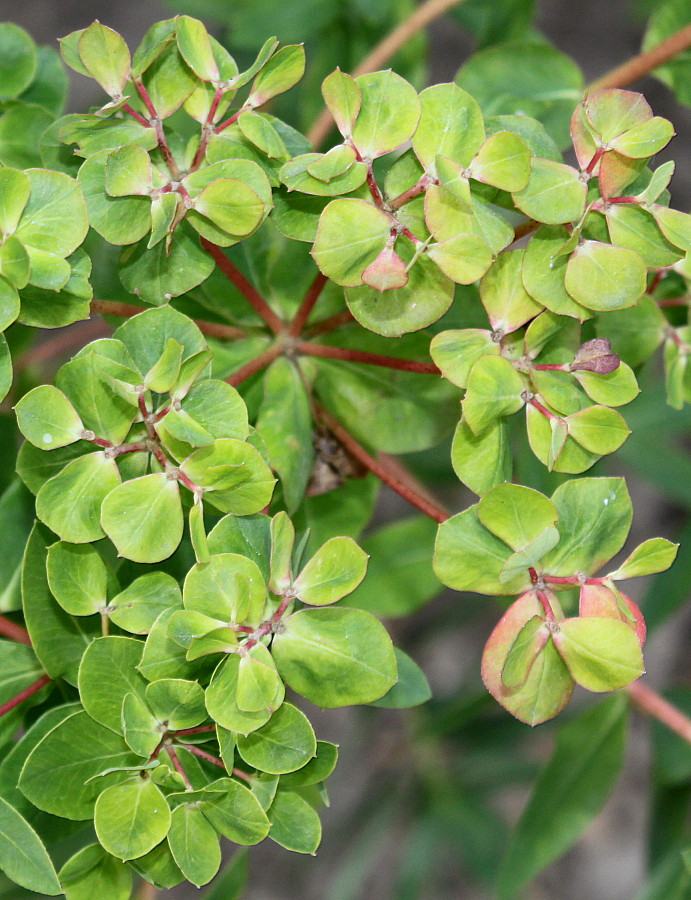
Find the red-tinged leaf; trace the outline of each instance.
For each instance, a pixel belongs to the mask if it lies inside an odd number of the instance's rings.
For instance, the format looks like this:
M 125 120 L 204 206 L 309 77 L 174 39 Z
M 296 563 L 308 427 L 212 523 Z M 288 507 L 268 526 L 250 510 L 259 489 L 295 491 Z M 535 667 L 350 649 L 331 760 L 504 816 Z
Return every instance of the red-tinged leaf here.
M 589 617 L 598 616 L 620 620 L 634 628 L 642 647 L 646 638 L 646 624 L 640 609 L 629 596 L 614 588 L 603 585 L 593 585 L 583 584 L 580 591 L 579 612 L 580 617 Z
M 599 164 L 599 187 L 601 195 L 605 199 L 621 195 L 627 185 L 634 181 L 638 175 L 645 166 L 646 160 L 626 157 L 614 150 L 608 150 L 602 157 Z
M 509 608 L 497 624 L 488 640 L 483 653 L 481 671 L 484 684 L 490 693 L 508 712 L 527 724 L 536 725 L 557 715 L 569 701 L 574 683 L 565 665 L 557 652 L 551 639 L 548 639 L 534 661 L 524 682 L 519 687 L 507 687 L 503 682 L 502 677 L 509 653 L 514 645 L 518 634 L 527 622 L 536 616 L 543 617 L 545 613 L 535 591 L 528 591 L 521 595 Z M 550 591 L 544 591 L 558 619 L 563 617 L 555 596 Z
M 534 616 L 523 627 L 519 632 L 508 653 L 502 672 L 502 681 L 505 687 L 514 688 L 524 684 L 531 671 L 533 665 L 546 642 L 550 633 L 544 619 L 539 616 Z
M 404 261 L 398 256 L 393 248 L 386 246 L 371 264 L 367 266 L 363 272 L 362 277 L 362 282 L 382 292 L 393 289 L 404 287 L 408 282 L 408 275 Z
M 581 169 L 586 169 L 597 152 L 599 145 L 598 141 L 584 111 L 584 104 L 580 103 L 575 109 L 570 124 L 570 131 L 577 159 Z M 593 169 L 593 173 L 597 173 L 597 164 Z
M 595 132 L 601 136 L 604 143 L 608 143 L 616 137 L 634 126 L 646 121 L 653 116 L 653 111 L 641 93 L 619 89 L 605 89 L 588 96 L 583 105 L 588 121 Z

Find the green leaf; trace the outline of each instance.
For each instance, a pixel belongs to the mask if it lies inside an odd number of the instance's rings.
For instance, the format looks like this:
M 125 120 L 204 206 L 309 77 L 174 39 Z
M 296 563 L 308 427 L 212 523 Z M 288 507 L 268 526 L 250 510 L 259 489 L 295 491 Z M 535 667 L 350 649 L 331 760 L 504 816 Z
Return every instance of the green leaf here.
M 456 236 L 429 246 L 427 253 L 432 260 L 437 264 L 444 274 L 459 284 L 471 284 L 486 273 L 492 263 L 492 253 L 483 239 L 475 234 L 460 234 Z
M 0 93 L 0 99 L 16 98 L 28 88 L 35 76 L 37 64 L 36 46 L 28 33 L 22 27 L 10 22 L 3 22 L 0 26 Z
M 27 171 L 31 186 L 30 195 L 14 235 L 26 246 L 50 253 L 62 258 L 67 257 L 81 245 L 88 231 L 89 223 L 86 206 L 78 183 L 64 173 L 35 168 Z
M 178 47 L 183 58 L 198 78 L 207 81 L 214 81 L 219 79 L 219 71 L 214 56 L 210 39 L 205 27 L 199 20 L 186 15 L 180 15 L 175 20 L 175 34 Z
M 461 418 L 454 435 L 451 453 L 451 460 L 454 471 L 460 480 L 475 493 L 481 495 L 494 486 L 511 479 L 512 464 L 509 452 L 508 425 L 501 419 L 487 426 L 479 435 L 475 435 L 465 421 Z
M 522 628 L 535 617 L 543 618 L 544 612 L 534 590 L 521 595 L 509 608 L 496 625 L 485 646 L 482 658 L 482 679 L 487 689 L 500 704 L 519 720 L 533 726 L 556 716 L 570 700 L 574 683 L 565 664 L 557 652 L 552 641 L 548 640 L 531 665 L 523 683 L 517 686 L 507 687 L 503 680 L 508 657 Z
M 330 197 L 352 192 L 363 185 L 367 176 L 367 168 L 363 162 L 355 162 L 340 174 L 335 175 L 327 181 L 312 173 L 313 168 L 327 165 L 328 157 L 317 153 L 306 153 L 293 158 L 284 164 L 279 173 L 280 179 L 290 192 L 296 191 L 317 197 Z M 289 194 L 286 200 L 291 205 L 307 199 Z M 324 206 L 323 201 L 315 211 L 319 214 Z M 296 239 L 307 240 L 306 235 Z M 318 174 L 322 168 L 317 168 Z
M 526 391 L 526 386 L 521 376 L 508 360 L 501 357 L 491 356 L 482 356 L 474 365 L 469 375 L 467 391 L 463 403 L 463 419 L 475 434 L 479 434 L 489 425 L 498 419 L 516 412 L 525 405 L 524 395 Z
M 523 284 L 522 273 L 524 250 L 514 250 L 501 253 L 493 263 L 480 282 L 479 290 L 482 302 L 494 331 L 504 333 L 512 332 L 532 319 L 542 311 L 540 305 L 529 294 Z
M 246 654 L 241 656 L 238 672 L 238 679 L 236 697 L 237 704 L 240 709 L 247 712 L 258 712 L 271 706 L 274 697 L 282 689 L 279 676 L 270 653 L 263 645 L 257 644 Z
M 269 581 L 271 544 L 270 527 L 270 520 L 268 516 L 257 514 L 257 515 L 238 517 L 231 515 L 223 517 L 212 530 L 209 535 L 209 549 L 212 554 L 231 552 L 247 557 L 257 564 L 265 580 Z
M 585 478 L 569 481 L 560 486 L 551 497 L 557 509 L 561 539 L 559 544 L 544 560 L 545 571 L 557 575 L 567 575 L 579 570 L 589 573 L 595 572 L 622 548 L 630 527 L 632 515 L 631 503 L 624 480 L 619 478 Z
M 58 877 L 65 893 L 66 900 L 89 900 L 96 896 L 107 896 L 113 900 L 129 900 L 132 886 L 132 875 L 130 867 L 106 853 L 99 844 L 89 844 L 73 855 L 61 868 Z
M 426 172 L 433 177 L 437 175 L 436 158 L 443 155 L 467 168 L 483 143 L 485 135 L 482 113 L 476 100 L 454 83 L 433 85 L 421 92 L 419 99 L 421 110 L 419 121 L 412 139 L 412 148 Z
M 534 616 L 525 623 L 518 633 L 514 642 L 511 646 L 505 660 L 501 675 L 502 684 L 508 689 L 520 687 L 526 681 L 535 662 L 549 637 L 549 632 L 545 625 L 545 620 L 538 616 Z
M 171 812 L 160 789 L 149 778 L 137 777 L 121 784 L 108 787 L 97 799 L 94 814 L 94 824 L 97 837 L 104 848 L 114 856 L 125 860 L 138 858 L 146 854 L 165 838 L 171 824 Z
M 497 486 L 485 493 L 477 507 L 479 520 L 485 527 L 516 551 L 525 549 L 547 528 L 557 523 L 557 511 L 554 505 L 547 497 L 532 489 L 518 485 L 506 483 Z
M 621 362 L 615 370 L 603 374 L 587 371 L 575 371 L 574 375 L 589 397 L 597 403 L 607 406 L 620 406 L 630 402 L 640 393 L 635 376 L 631 368 L 625 362 Z
M 217 873 L 221 863 L 221 854 L 218 837 L 215 827 L 209 822 L 200 809 L 191 804 L 181 804 L 172 813 L 170 829 L 168 835 L 168 842 L 175 861 L 187 880 L 199 887 L 209 882 Z
M 525 576 L 506 584 L 501 582 L 500 573 L 511 553 L 510 548 L 486 529 L 479 520 L 477 504 L 452 517 L 440 525 L 436 542 L 433 562 L 435 574 L 445 584 L 459 591 L 468 590 L 491 595 L 504 595 L 514 593 L 530 585 Z
M 114 459 L 110 459 L 102 452 L 98 451 L 78 458 L 69 463 L 41 487 L 36 498 L 36 511 L 39 518 L 63 540 L 74 543 L 87 543 L 105 536 L 99 521 L 102 502 L 111 490 L 120 484 L 120 476 Z
M 198 80 L 192 71 L 187 65 L 179 51 L 176 43 L 170 42 L 163 49 L 148 67 L 141 78 L 159 118 L 164 119 L 173 114 L 187 99 L 198 84 Z
M 287 791 L 279 791 L 269 811 L 271 826 L 269 833 L 269 837 L 281 846 L 298 853 L 308 853 L 314 855 L 321 839 L 321 824 L 318 815 L 305 799 L 293 792 Z
M 117 32 L 95 21 L 81 33 L 78 42 L 78 52 L 82 63 L 89 73 L 113 99 L 117 99 L 121 97 L 130 70 L 130 55 L 124 40 Z
M 178 379 L 183 351 L 182 345 L 173 338 L 169 338 L 160 357 L 144 377 L 143 384 L 150 390 L 157 393 L 165 393 L 169 392 Z
M 390 70 L 359 75 L 355 80 L 361 92 L 361 104 L 352 133 L 352 140 L 361 157 L 373 159 L 390 152 L 403 144 L 412 137 L 420 116 L 420 102 L 414 88 L 405 79 Z
M 22 434 L 36 446 L 44 450 L 50 450 L 73 443 L 80 438 L 84 427 L 78 414 L 62 391 L 50 385 L 40 385 L 24 395 L 14 408 L 17 416 L 17 423 Z
M 133 752 L 145 758 L 150 758 L 158 746 L 162 738 L 161 725 L 141 697 L 133 693 L 126 693 L 122 699 L 121 720 L 121 730 L 126 742 Z
M 676 557 L 679 545 L 662 538 L 653 538 L 645 541 L 636 548 L 614 572 L 609 573 L 608 578 L 615 580 L 620 580 L 647 575 L 664 571 L 672 565 Z
M 570 619 L 560 623 L 559 630 L 552 635 L 556 647 L 577 683 L 591 691 L 608 691 L 624 687 L 644 673 L 640 644 L 636 633 L 629 624 L 609 618 L 597 616 Z
M 655 116 L 630 128 L 610 141 L 609 146 L 616 151 L 626 157 L 633 158 L 649 158 L 653 156 L 667 145 L 675 133 L 671 122 L 663 118 Z
M 169 635 L 169 623 L 172 616 L 176 614 L 177 610 L 174 608 L 162 611 L 150 629 L 145 645 L 142 660 L 138 667 L 141 674 L 149 681 L 154 681 L 161 678 L 194 678 L 198 673 L 199 669 L 198 664 L 186 661 L 186 650 Z
M 655 204 L 652 211 L 661 232 L 668 241 L 688 253 L 691 248 L 691 217 L 677 210 Z
M 12 168 L 1 168 L 0 173 L 0 227 L 5 235 L 12 236 L 18 225 L 29 198 L 31 187 L 31 183 L 27 174 Z M 4 23 L 0 28 L 5 29 L 10 23 Z M 2 33 L 0 29 L 0 42 L 2 41 Z
M 318 159 L 308 165 L 307 170 L 312 177 L 327 182 L 349 170 L 356 160 L 356 153 L 353 147 L 344 144 L 333 147 L 326 154 L 320 155 Z
M 659 227 L 653 213 L 635 204 L 610 204 L 607 214 L 607 225 L 612 242 L 618 246 L 632 250 L 640 256 L 647 267 L 669 266 L 678 261 L 683 252 L 667 240 Z
M 262 67 L 254 80 L 246 103 L 251 108 L 263 105 L 274 97 L 290 89 L 301 79 L 305 68 L 305 52 L 302 44 L 285 46 L 278 50 Z
M 272 518 L 270 524 L 270 539 L 271 543 L 270 558 L 270 571 L 269 586 L 273 593 L 282 595 L 293 582 L 292 569 L 292 557 L 295 539 L 295 528 L 285 512 L 281 511 Z
M 289 513 L 293 512 L 301 501 L 312 471 L 314 455 L 313 449 L 312 420 L 308 397 L 298 367 L 285 358 L 279 358 L 272 363 L 265 374 L 263 383 L 264 395 L 256 422 L 256 427 L 266 446 L 272 466 L 281 479 L 286 507 Z
M 0 797 L 0 869 L 15 883 L 35 892 L 54 896 L 63 893 L 53 865 L 42 841 L 26 819 L 4 799 Z
M 530 178 L 526 186 L 513 194 L 514 201 L 519 209 L 530 217 L 546 224 L 557 224 L 579 220 L 584 212 L 587 191 L 587 187 L 581 180 L 577 170 L 562 163 L 544 159 L 532 158 Z
M 174 578 L 164 572 L 149 572 L 137 578 L 126 588 L 110 600 L 110 618 L 118 627 L 135 634 L 148 634 L 159 615 L 167 609 L 180 609 L 182 605 L 180 589 Z
M 142 759 L 131 752 L 121 736 L 94 721 L 84 712 L 78 711 L 53 728 L 29 754 L 22 770 L 19 782 L 20 789 L 30 801 L 40 809 L 63 818 L 86 821 L 93 817 L 94 804 L 99 793 L 107 785 L 123 778 L 119 772 L 93 781 L 89 780 L 106 769 L 141 765 Z
M 223 232 L 231 237 L 231 243 L 253 231 L 262 220 L 265 213 L 265 205 L 257 193 L 248 185 L 238 179 L 228 178 L 217 178 L 206 186 L 194 199 L 194 210 L 209 220 Z M 214 233 L 207 234 L 208 229 L 203 228 L 197 219 L 190 219 L 191 224 L 204 236 L 214 240 Z M 222 246 L 229 246 L 229 241 L 216 240 Z
M 306 765 L 316 754 L 317 744 L 313 729 L 305 715 L 292 704 L 283 703 L 265 725 L 246 736 L 238 735 L 237 748 L 240 755 L 248 764 L 261 771 L 273 774 L 282 774 L 295 771 Z
M 142 657 L 143 646 L 142 642 L 130 637 L 109 636 L 97 639 L 91 643 L 84 653 L 79 670 L 79 679 L 78 683 L 82 702 L 86 711 L 94 720 L 118 733 L 122 733 L 121 713 L 123 700 L 126 694 L 133 693 L 143 700 L 146 683 L 137 670 Z
M 527 184 L 530 176 L 530 151 L 520 137 L 509 131 L 499 131 L 492 134 L 482 146 L 469 167 L 472 177 L 482 182 L 506 191 L 522 190 Z
M 241 113 L 237 120 L 238 126 L 244 137 L 271 159 L 285 160 L 289 155 L 281 136 L 266 117 L 257 113 L 246 111 Z
M 582 98 L 583 78 L 579 69 L 569 58 L 545 42 L 530 39 L 506 41 L 474 53 L 458 72 L 455 81 L 478 101 L 485 115 L 510 114 L 519 113 L 523 116 L 531 116 L 544 124 L 547 131 L 559 146 L 565 146 L 569 139 L 569 121 L 574 107 Z
M 615 410 L 602 406 L 590 406 L 565 418 L 569 434 L 574 440 L 588 451 L 602 455 L 613 452 L 621 446 L 628 436 L 630 432 L 622 416 Z
M 304 603 L 316 606 L 323 606 L 335 602 L 350 593 L 358 586 L 365 576 L 367 564 L 367 555 L 350 537 L 336 537 L 326 542 L 308 562 L 295 580 L 293 588 L 296 596 Z
M 255 796 L 247 787 L 229 779 L 220 779 L 213 783 L 214 790 L 219 789 L 225 790 L 225 796 L 201 803 L 200 808 L 204 815 L 219 832 L 233 842 L 243 845 L 257 844 L 267 835 L 269 828 L 269 820 Z
M 626 738 L 626 709 L 622 697 L 612 697 L 585 711 L 559 730 L 553 755 L 536 781 L 529 800 L 518 822 L 502 864 L 499 879 L 499 895 L 502 900 L 515 896 L 515 892 L 570 846 L 603 805 L 613 786 L 622 765 Z
M 318 266 L 325 275 L 343 286 L 356 286 L 362 283 L 362 273 L 383 249 L 392 227 L 392 221 L 388 215 L 367 201 L 352 199 L 338 199 L 328 204 L 321 216 L 315 242 L 311 252 Z
M 193 727 L 204 721 L 207 717 L 204 701 L 203 690 L 197 682 L 180 679 L 160 679 L 148 685 L 146 689 L 146 700 L 159 721 L 168 723 L 168 728 L 173 731 Z
M 198 449 L 184 460 L 180 468 L 191 480 L 205 488 L 205 501 L 224 512 L 232 512 L 236 515 L 248 515 L 259 512 L 269 503 L 275 482 L 270 470 L 258 452 L 248 443 L 231 439 L 218 439 L 212 445 Z
M 380 700 L 372 701 L 370 705 L 377 707 L 403 709 L 421 705 L 431 699 L 432 694 L 425 675 L 418 665 L 406 654 L 398 648 L 395 649 L 398 672 L 398 680 Z
M 568 292 L 579 304 L 598 311 L 608 311 L 633 306 L 646 290 L 646 267 L 640 256 L 631 250 L 587 240 L 577 246 L 570 258 L 565 271 L 565 285 Z
M 104 531 L 116 546 L 119 554 L 136 562 L 154 563 L 169 557 L 179 545 L 183 532 L 183 518 L 177 481 L 169 479 L 165 473 L 153 473 L 120 484 L 104 498 L 101 510 L 101 523 Z
M 238 554 L 224 553 L 211 556 L 208 563 L 198 564 L 191 568 L 184 582 L 183 597 L 185 608 L 226 622 L 241 623 L 247 620 L 257 625 L 263 611 L 266 595 L 266 587 L 260 570 L 252 560 Z
M 396 678 L 395 658 L 390 640 L 383 627 L 368 613 L 357 609 L 303 609 L 284 620 L 285 627 L 282 633 L 275 635 L 272 652 L 280 673 L 295 691 L 318 705 L 331 707 L 368 702 L 379 698 L 392 686 Z
M 281 683 L 269 707 L 258 711 L 248 711 L 240 709 L 236 699 L 238 684 L 240 657 L 236 654 L 231 654 L 218 665 L 206 690 L 206 705 L 210 716 L 221 726 L 235 732 L 246 735 L 267 723 L 275 710 L 280 707 L 284 697 L 284 689 Z
M 436 335 L 430 345 L 430 354 L 434 362 L 441 370 L 444 377 L 459 387 L 467 387 L 468 377 L 473 365 L 481 356 L 488 355 L 498 356 L 500 352 L 499 344 L 493 340 L 491 331 L 473 328 L 468 329 L 444 331 Z
M 247 856 L 247 851 L 239 849 L 225 866 L 213 885 L 206 891 L 205 900 L 239 900 L 245 887 L 248 875 Z
M 105 169 L 105 189 L 107 194 L 113 197 L 120 197 L 130 195 L 136 195 L 149 196 L 153 186 L 152 164 L 149 155 L 144 148 L 136 144 L 130 144 L 113 151 L 107 158 Z
M 49 548 L 47 562 L 48 580 L 51 592 L 66 612 L 77 616 L 90 615 L 104 608 L 107 604 L 108 571 L 98 552 L 91 545 L 73 544 L 58 542 Z
M 423 254 L 408 272 L 408 281 L 403 287 L 387 289 L 383 297 L 381 291 L 367 285 L 358 288 L 351 287 L 346 290 L 346 301 L 355 318 L 365 327 L 386 337 L 395 337 L 424 328 L 436 321 L 447 311 L 453 300 L 454 284 L 427 255 Z M 404 245 L 400 248 L 404 262 L 412 260 L 413 250 Z
M 112 149 L 108 147 L 89 156 L 80 168 L 78 176 L 88 212 L 89 224 L 109 243 L 117 245 L 133 244 L 142 239 L 151 230 L 151 199 L 147 196 L 110 197 L 105 191 L 105 176 L 108 162 Z
M 322 83 L 321 90 L 325 103 L 331 113 L 338 128 L 342 135 L 347 138 L 351 136 L 353 127 L 361 106 L 362 98 L 362 93 L 357 81 L 349 75 L 336 68 L 336 70 L 326 77 Z
M 557 255 L 569 237 L 565 228 L 558 226 L 541 226 L 530 239 L 523 257 L 522 275 L 524 286 L 532 298 L 554 313 L 565 316 L 571 316 L 581 320 L 589 318 L 591 313 L 573 299 L 564 286 L 566 268 L 569 258 L 566 254 Z

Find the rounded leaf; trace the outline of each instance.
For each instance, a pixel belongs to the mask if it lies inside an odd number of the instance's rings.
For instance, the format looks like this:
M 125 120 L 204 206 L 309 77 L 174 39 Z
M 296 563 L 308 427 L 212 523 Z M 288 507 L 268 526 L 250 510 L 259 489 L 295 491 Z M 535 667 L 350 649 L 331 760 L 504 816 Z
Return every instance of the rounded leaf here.
M 293 585 L 294 594 L 304 603 L 314 606 L 324 606 L 335 602 L 355 590 L 365 576 L 368 556 L 350 537 L 334 537 L 325 543 L 308 562 L 297 577 Z
M 165 838 L 171 823 L 171 812 L 161 791 L 149 778 L 138 777 L 106 789 L 97 799 L 94 815 L 94 827 L 101 845 L 114 856 L 124 860 L 135 859 L 145 855 Z
M 18 426 L 23 435 L 33 444 L 43 450 L 50 450 L 71 444 L 81 438 L 84 427 L 78 414 L 63 392 L 51 385 L 40 385 L 24 395 L 14 408 L 16 413 Z
M 248 764 L 261 771 L 271 774 L 282 774 L 295 771 L 306 765 L 316 754 L 317 744 L 313 729 L 308 719 L 301 711 L 291 704 L 284 702 L 265 725 L 246 736 L 239 735 L 237 739 L 237 749 L 241 756 Z
M 644 673 L 643 661 L 640 644 L 636 632 L 629 624 L 605 617 L 589 617 L 568 619 L 560 623 L 559 628 L 552 636 L 556 647 L 575 681 L 586 689 L 597 692 L 609 691 L 625 687 Z

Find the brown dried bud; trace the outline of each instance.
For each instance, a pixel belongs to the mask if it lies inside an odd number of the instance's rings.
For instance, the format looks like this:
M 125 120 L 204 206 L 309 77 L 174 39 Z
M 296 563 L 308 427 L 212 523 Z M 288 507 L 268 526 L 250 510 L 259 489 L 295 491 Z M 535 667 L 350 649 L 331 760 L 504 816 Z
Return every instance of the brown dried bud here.
M 590 371 L 599 374 L 606 374 L 617 369 L 620 364 L 620 358 L 611 351 L 611 345 L 608 338 L 595 338 L 582 344 L 569 367 L 570 371 L 581 370 Z

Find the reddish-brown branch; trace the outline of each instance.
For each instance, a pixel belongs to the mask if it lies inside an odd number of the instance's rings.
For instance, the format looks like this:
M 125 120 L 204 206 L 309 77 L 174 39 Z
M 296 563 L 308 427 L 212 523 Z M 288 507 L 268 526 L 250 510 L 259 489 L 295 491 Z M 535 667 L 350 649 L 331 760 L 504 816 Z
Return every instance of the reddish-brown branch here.
M 283 347 L 279 344 L 273 344 L 243 365 L 231 375 L 225 379 L 228 384 L 235 387 L 265 366 L 271 362 L 281 354 Z
M 388 203 L 390 210 L 395 211 L 412 199 L 423 193 L 429 185 L 430 181 L 425 173 L 413 186 L 404 191 Z
M 255 310 L 260 317 L 269 327 L 273 331 L 277 333 L 283 330 L 284 324 L 280 318 L 275 314 L 266 301 L 223 252 L 222 248 L 202 237 L 201 244 L 213 258 L 219 268 L 223 273 L 235 286 Z
M 90 341 L 105 336 L 111 332 L 106 324 L 98 320 L 86 320 L 80 325 L 51 334 L 47 339 L 33 345 L 17 358 L 15 365 L 15 371 L 21 371 L 31 366 L 50 359 L 61 356 L 81 347 Z
M 549 410 L 534 397 L 532 397 L 529 402 L 529 403 L 547 418 L 550 419 L 555 419 L 559 417 Z
M 189 752 L 225 770 L 225 765 L 221 759 L 213 755 L 193 744 L 185 744 L 187 743 L 181 745 Z
M 404 483 L 398 475 L 393 473 L 379 460 L 374 457 L 358 443 L 352 435 L 325 409 L 319 408 L 319 416 L 346 450 L 384 483 L 410 503 L 438 523 L 446 521 L 449 517 L 448 513 L 441 507 L 413 489 L 409 483 Z
M 175 751 L 172 746 L 168 744 L 165 749 L 175 769 L 182 778 L 186 788 L 190 790 L 192 786 L 188 776 L 183 767 Z
M 689 24 L 649 50 L 636 55 L 592 82 L 588 87 L 588 92 L 592 93 L 607 88 L 616 88 L 626 86 L 639 79 L 655 68 L 691 46 L 691 24 Z
M 441 375 L 440 371 L 434 363 L 406 359 L 354 349 L 318 344 L 305 341 L 296 341 L 295 348 L 302 354 L 366 364 L 417 373 Z
M 144 311 L 147 308 L 116 301 L 94 300 L 90 304 L 91 312 L 106 315 L 114 315 L 126 317 L 130 317 Z M 247 331 L 241 328 L 203 320 L 193 319 L 195 323 L 204 334 L 221 339 L 232 340 L 247 337 Z
M 163 157 L 170 174 L 177 180 L 181 177 L 181 173 L 166 138 L 162 123 L 147 91 L 143 83 L 139 79 L 134 79 L 133 83 L 151 118 L 149 125 L 154 129 L 158 143 L 158 147 Z
M 8 619 L 4 616 L 0 615 L 0 634 L 17 642 L 31 646 L 31 640 L 28 631 L 22 626 Z
M 306 333 L 310 336 L 326 333 L 353 322 L 354 318 L 350 310 L 346 309 L 332 315 L 322 320 L 315 323 L 307 329 Z
M 34 694 L 51 681 L 50 675 L 44 674 L 39 678 L 16 695 L 1 705 L 0 706 L 0 717 L 4 715 L 10 711 Z
M 302 302 L 289 326 L 288 333 L 290 336 L 297 337 L 302 331 L 312 310 L 322 291 L 328 279 L 323 273 L 318 272 L 306 293 Z
M 540 225 L 540 223 L 531 219 L 515 227 L 513 243 L 519 240 L 537 229 Z
M 176 737 L 212 732 L 216 730 L 216 724 L 211 724 L 209 725 L 203 725 L 179 730 L 174 733 Z
M 691 301 L 691 295 L 687 294 L 682 296 L 657 300 L 657 305 L 660 307 L 688 306 Z
M 410 16 L 398 25 L 375 46 L 353 71 L 354 76 L 377 70 L 381 66 L 415 34 L 452 7 L 464 1 L 462 0 L 428 0 L 414 9 Z M 329 110 L 323 110 L 307 132 L 307 137 L 313 146 L 318 146 L 327 135 L 333 121 Z
M 627 686 L 626 690 L 633 704 L 641 711 L 655 718 L 686 741 L 691 744 L 691 719 L 653 690 L 639 680 Z
M 123 112 L 127 113 L 136 121 L 143 126 L 147 128 L 151 128 L 151 123 L 143 116 L 127 103 L 122 108 Z

